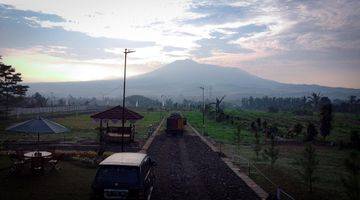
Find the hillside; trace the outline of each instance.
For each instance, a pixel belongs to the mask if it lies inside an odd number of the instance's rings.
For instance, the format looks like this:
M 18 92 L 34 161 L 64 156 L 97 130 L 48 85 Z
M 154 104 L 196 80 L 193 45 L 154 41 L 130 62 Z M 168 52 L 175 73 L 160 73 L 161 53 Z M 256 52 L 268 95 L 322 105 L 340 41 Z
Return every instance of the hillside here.
M 208 88 L 212 88 L 211 92 L 213 96 L 217 96 L 226 94 L 228 99 L 235 99 L 247 96 L 301 96 L 308 95 L 312 92 L 320 92 L 324 95 L 333 98 L 346 98 L 350 95 L 355 95 L 360 96 L 360 89 L 337 88 L 315 85 L 293 84 L 287 84 L 261 78 L 248 73 L 238 68 L 224 67 L 197 63 L 191 60 L 179 60 L 162 67 L 149 73 L 129 78 L 127 84 L 127 91 L 128 95 L 141 95 L 158 98 L 162 95 L 180 98 L 184 97 L 193 98 L 199 98 L 201 93 L 199 87 L 203 85 Z M 122 83 L 120 79 L 116 80 L 91 81 L 79 82 L 53 83 L 34 83 L 30 84 L 30 93 L 37 91 L 46 94 L 53 93 L 58 96 L 66 96 L 70 94 L 74 96 L 101 97 L 103 96 L 120 97 L 122 93 L 121 89 Z

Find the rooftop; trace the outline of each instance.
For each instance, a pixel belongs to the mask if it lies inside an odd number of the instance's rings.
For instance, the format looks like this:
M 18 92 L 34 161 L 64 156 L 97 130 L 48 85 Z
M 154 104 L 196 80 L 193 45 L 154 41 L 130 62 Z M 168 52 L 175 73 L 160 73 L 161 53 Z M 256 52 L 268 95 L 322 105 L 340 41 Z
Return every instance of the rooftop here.
M 122 119 L 122 115 L 123 107 L 119 106 L 117 106 L 112 108 L 111 108 L 102 112 L 92 115 L 91 118 L 96 119 L 101 119 L 116 120 L 120 120 Z M 124 111 L 125 119 L 128 120 L 139 120 L 143 118 L 143 116 L 129 109 L 125 108 Z
M 114 153 L 101 162 L 100 165 L 116 165 L 135 166 L 139 166 L 145 157 L 147 155 L 143 153 Z

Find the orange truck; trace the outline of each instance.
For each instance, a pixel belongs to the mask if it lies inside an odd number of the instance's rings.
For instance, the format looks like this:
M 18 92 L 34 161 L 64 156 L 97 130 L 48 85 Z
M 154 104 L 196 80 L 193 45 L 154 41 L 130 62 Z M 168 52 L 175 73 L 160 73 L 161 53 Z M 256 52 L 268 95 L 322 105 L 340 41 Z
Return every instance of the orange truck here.
M 166 133 L 171 134 L 183 134 L 184 130 L 184 126 L 186 125 L 186 118 L 185 118 L 179 113 L 172 113 L 167 119 L 166 129 Z

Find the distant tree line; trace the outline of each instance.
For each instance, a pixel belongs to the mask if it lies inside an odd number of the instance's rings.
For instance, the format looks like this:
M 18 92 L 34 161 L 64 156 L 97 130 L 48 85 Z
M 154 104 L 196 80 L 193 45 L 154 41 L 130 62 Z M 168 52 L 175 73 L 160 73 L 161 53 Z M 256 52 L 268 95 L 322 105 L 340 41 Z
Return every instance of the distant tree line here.
M 126 105 L 132 107 L 149 108 L 153 108 L 151 107 L 157 108 L 162 105 L 160 101 L 151 99 L 141 95 L 133 95 L 131 96 L 126 97 Z
M 296 114 L 303 115 L 312 114 L 313 111 L 319 111 L 321 105 L 325 103 L 328 104 L 328 103 L 332 104 L 333 110 L 336 112 L 360 113 L 360 100 L 355 96 L 351 96 L 346 100 L 341 100 L 337 99 L 332 101 L 326 97 L 322 97 L 320 93 L 313 93 L 309 96 L 299 97 L 270 97 L 266 96 L 262 97 L 251 97 L 241 99 L 241 108 L 246 109 L 263 110 L 271 112 L 286 111 L 290 111 Z
M 75 97 L 74 97 L 70 95 L 67 97 L 51 97 L 53 96 L 48 97 L 37 92 L 32 95 L 24 97 L 23 98 L 21 103 L 21 107 L 30 107 L 28 108 L 35 107 L 41 107 L 62 106 L 91 106 L 89 105 L 95 106 L 99 105 L 100 101 L 100 100 L 94 97 L 93 98 Z

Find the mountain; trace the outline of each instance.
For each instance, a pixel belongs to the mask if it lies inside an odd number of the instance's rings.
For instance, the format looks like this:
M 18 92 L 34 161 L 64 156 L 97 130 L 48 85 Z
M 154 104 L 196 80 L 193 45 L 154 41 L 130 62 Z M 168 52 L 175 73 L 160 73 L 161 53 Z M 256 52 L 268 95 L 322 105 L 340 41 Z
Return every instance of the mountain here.
M 227 99 L 236 99 L 249 96 L 301 96 L 308 95 L 313 92 L 319 92 L 331 98 L 346 98 L 351 95 L 360 96 L 360 89 L 338 88 L 328 87 L 316 85 L 294 84 L 287 84 L 261 78 L 237 68 L 225 67 L 198 63 L 191 60 L 178 60 L 146 74 L 141 75 L 129 78 L 127 82 L 127 95 L 141 95 L 159 98 L 161 95 L 175 97 L 181 100 L 183 97 L 192 98 L 199 98 L 201 94 L 199 86 L 205 86 L 207 89 L 207 96 L 211 94 L 214 96 L 227 95 Z M 73 96 L 92 97 L 100 97 L 104 96 L 119 97 L 122 95 L 122 80 L 118 79 L 116 80 L 88 81 L 80 82 L 44 83 L 35 83 L 29 84 L 31 93 L 36 91 L 41 93 L 48 94 L 52 93 L 57 96 L 68 96 L 69 94 Z M 210 93 L 209 88 L 212 88 Z

